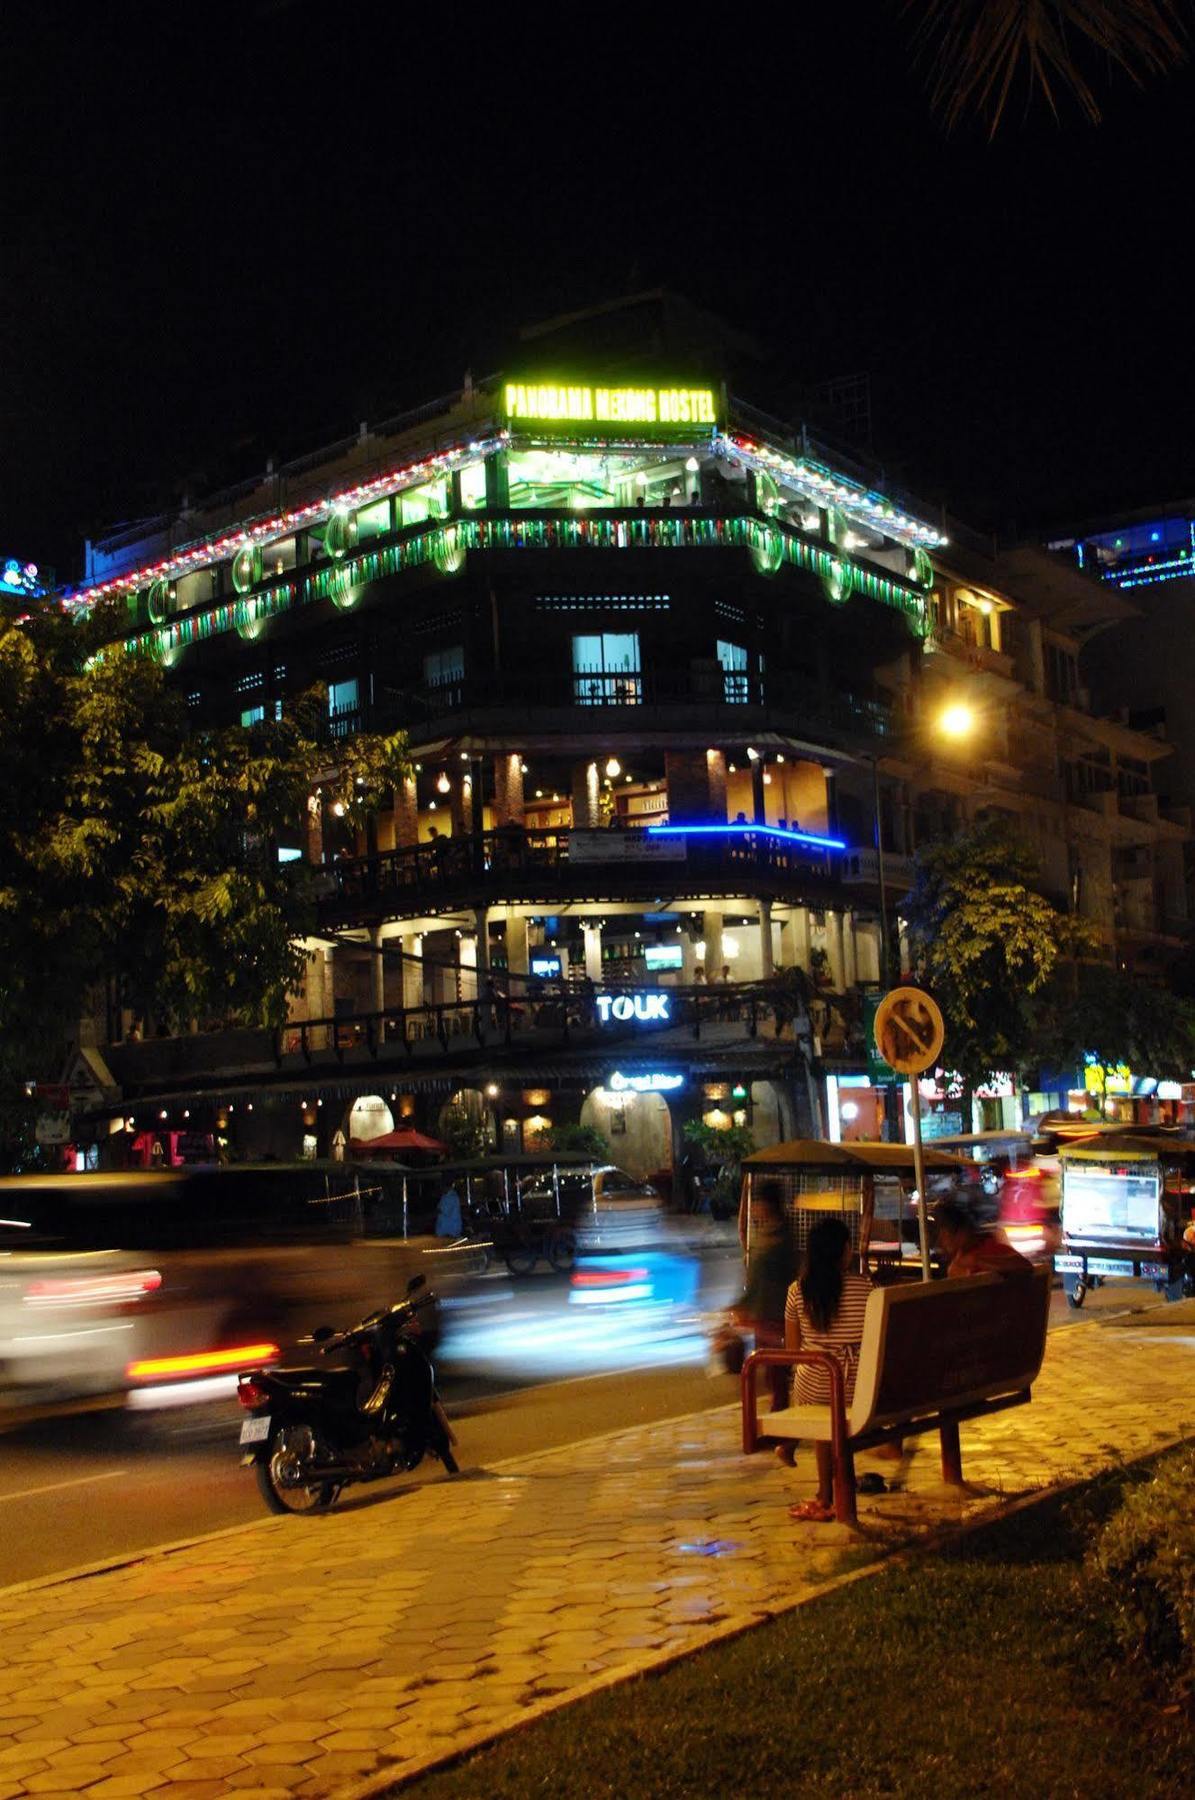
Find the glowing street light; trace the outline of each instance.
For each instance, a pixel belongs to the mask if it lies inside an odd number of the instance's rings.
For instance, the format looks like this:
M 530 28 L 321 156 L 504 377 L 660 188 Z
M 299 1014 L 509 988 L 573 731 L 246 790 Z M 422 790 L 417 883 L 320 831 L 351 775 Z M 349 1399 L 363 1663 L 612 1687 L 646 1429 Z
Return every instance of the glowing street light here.
M 937 722 L 939 731 L 943 736 L 956 741 L 966 739 L 974 730 L 976 722 L 974 711 L 968 704 L 957 702 L 947 706 L 940 715 Z

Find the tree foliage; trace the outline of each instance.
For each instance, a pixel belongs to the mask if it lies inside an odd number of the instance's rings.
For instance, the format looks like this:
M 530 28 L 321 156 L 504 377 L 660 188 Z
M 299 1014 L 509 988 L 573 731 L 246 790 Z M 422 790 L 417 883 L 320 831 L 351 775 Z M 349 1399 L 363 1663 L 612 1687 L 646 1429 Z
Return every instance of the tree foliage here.
M 1195 1057 L 1195 1010 L 1189 1002 L 1164 989 L 1142 981 L 1107 965 L 1085 964 L 1071 975 L 1057 976 L 1041 994 L 1043 1054 L 1058 1067 L 1081 1067 L 1090 1055 L 1105 1076 L 1120 1065 L 1164 1079 L 1187 1079 Z
M 335 760 L 321 740 L 327 695 L 317 688 L 289 707 L 281 720 L 245 728 L 195 730 L 180 697 L 151 659 L 111 649 L 115 621 L 101 616 L 77 625 L 50 607 L 21 621 L 0 617 L 0 893 L 0 1085 L 25 1077 L 57 1077 L 65 1046 L 90 998 L 108 988 L 152 1028 L 183 1029 L 188 1021 L 280 1024 L 306 960 L 298 939 L 313 921 L 310 880 L 302 862 L 279 863 L 277 838 L 301 824 L 309 793 L 321 782 L 357 816 L 381 800 L 408 767 L 402 738 L 357 740 Z
M 1066 946 L 1072 923 L 1039 891 L 1039 873 L 1031 851 L 999 822 L 984 822 L 949 841 L 929 846 L 918 855 L 914 886 L 904 905 L 914 964 L 942 1007 L 946 1022 L 945 1060 L 973 1086 L 995 1071 L 1022 1068 L 1035 1051 L 1037 1016 L 1034 1000 L 1053 975 Z

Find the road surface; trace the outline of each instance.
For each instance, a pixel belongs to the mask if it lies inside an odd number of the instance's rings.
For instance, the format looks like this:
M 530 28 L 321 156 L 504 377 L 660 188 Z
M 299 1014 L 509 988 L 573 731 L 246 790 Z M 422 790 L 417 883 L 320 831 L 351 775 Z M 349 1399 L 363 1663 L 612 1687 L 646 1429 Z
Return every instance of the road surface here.
M 503 1270 L 475 1286 L 473 1303 L 461 1309 L 468 1328 L 450 1332 L 438 1369 L 460 1438 L 459 1455 L 463 1468 L 573 1442 L 622 1427 L 733 1402 L 738 1389 L 731 1377 L 707 1375 L 708 1348 L 702 1321 L 692 1314 L 669 1323 L 645 1311 L 615 1327 L 569 1310 L 561 1283 L 550 1276 L 513 1285 Z M 112 1410 L 10 1423 L 0 1442 L 0 1586 L 31 1579 L 260 1518 L 264 1511 L 250 1470 L 240 1467 L 236 1438 L 241 1415 L 233 1403 L 143 1417 Z M 1093 1328 L 1132 1309 L 1156 1307 L 1156 1297 L 1143 1288 L 1111 1283 L 1091 1293 L 1081 1313 L 1067 1308 L 1060 1290 L 1053 1295 L 1053 1328 Z M 713 1303 L 734 1294 L 739 1265 L 732 1249 L 705 1259 L 702 1301 Z M 402 1481 L 356 1490 L 362 1497 L 398 1492 Z M 423 1478 L 438 1476 L 438 1465 L 429 1465 Z

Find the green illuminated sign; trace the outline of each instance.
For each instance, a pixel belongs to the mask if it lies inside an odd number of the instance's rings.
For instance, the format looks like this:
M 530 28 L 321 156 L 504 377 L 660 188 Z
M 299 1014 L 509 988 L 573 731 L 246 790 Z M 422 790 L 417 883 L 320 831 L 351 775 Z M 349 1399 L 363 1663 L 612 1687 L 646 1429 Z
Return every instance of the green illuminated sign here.
M 553 383 L 506 383 L 503 395 L 505 415 L 511 423 L 588 426 L 604 431 L 614 428 L 632 428 L 638 433 L 649 427 L 673 429 L 692 425 L 713 427 L 716 423 L 715 391 L 707 388 L 671 387 L 610 387 Z

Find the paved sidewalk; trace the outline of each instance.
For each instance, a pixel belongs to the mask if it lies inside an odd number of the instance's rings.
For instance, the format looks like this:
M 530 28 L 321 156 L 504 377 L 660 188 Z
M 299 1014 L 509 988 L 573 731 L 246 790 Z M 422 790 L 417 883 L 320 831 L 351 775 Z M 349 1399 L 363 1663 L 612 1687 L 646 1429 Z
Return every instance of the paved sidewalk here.
M 0 1592 L 0 1799 L 27 1793 L 195 1800 L 234 1792 L 329 1797 L 401 1774 L 429 1755 L 507 1725 L 547 1699 L 643 1669 L 800 1601 L 843 1566 L 841 1528 L 793 1525 L 785 1504 L 812 1491 L 810 1457 L 796 1473 L 739 1453 L 737 1409 L 728 1408 L 629 1431 L 351 1505 L 323 1518 L 270 1520 L 97 1575 Z M 1054 1332 L 1033 1405 L 963 1429 L 964 1467 L 973 1489 L 963 1496 L 939 1486 L 935 1438 L 930 1436 L 905 1460 L 901 1491 L 861 1502 L 862 1541 L 878 1554 L 911 1533 L 1156 1447 L 1195 1424 L 1195 1335 L 1169 1312 Z

